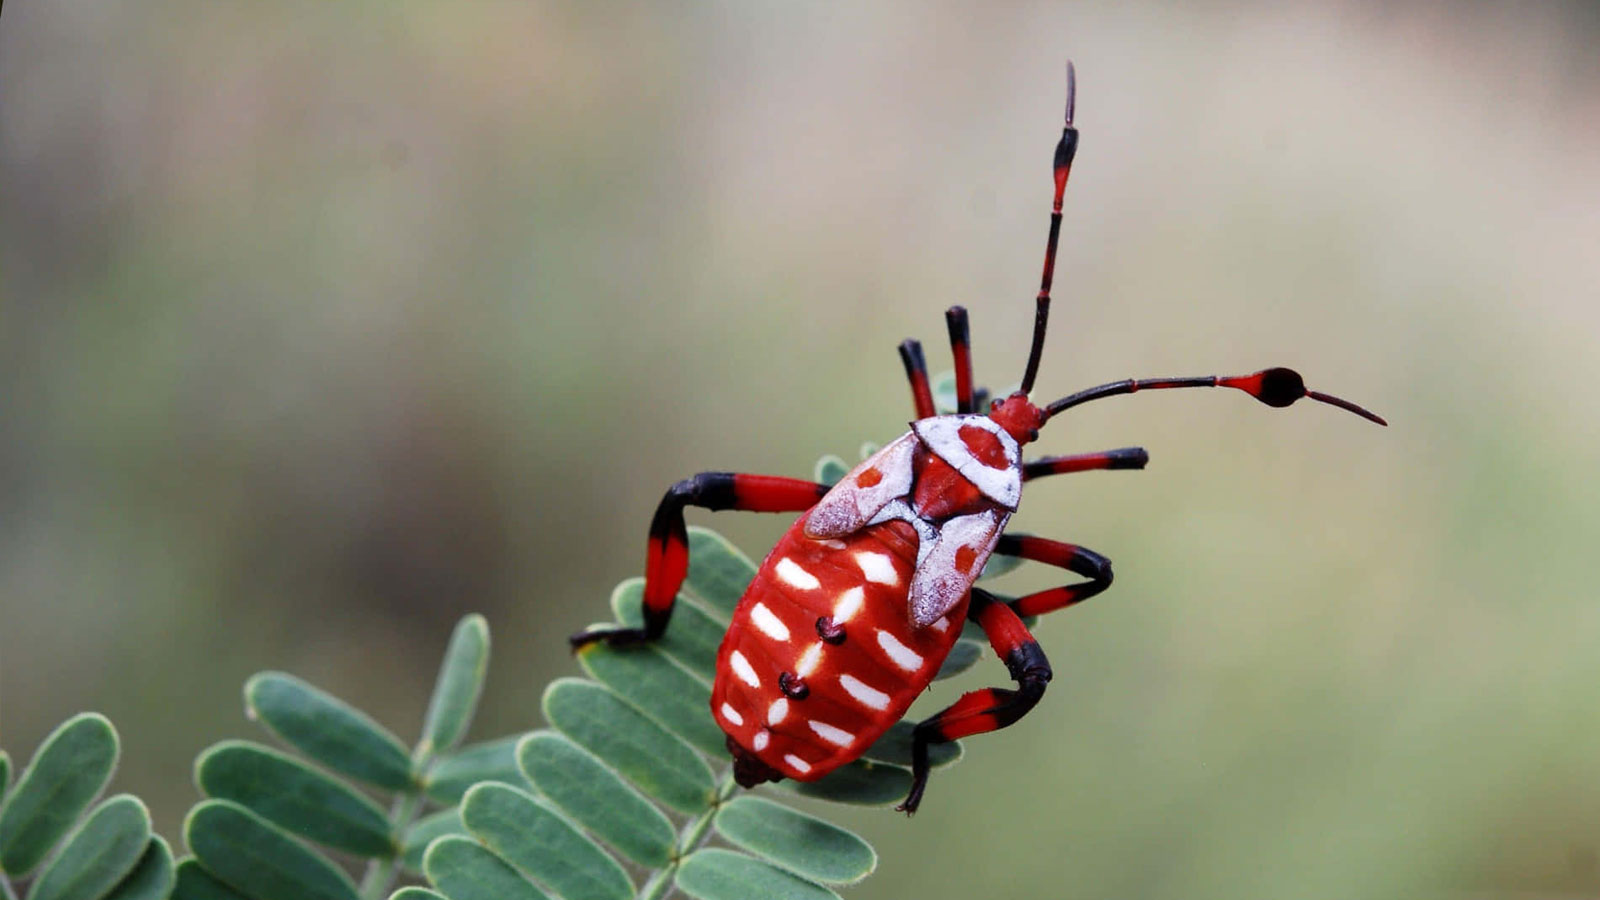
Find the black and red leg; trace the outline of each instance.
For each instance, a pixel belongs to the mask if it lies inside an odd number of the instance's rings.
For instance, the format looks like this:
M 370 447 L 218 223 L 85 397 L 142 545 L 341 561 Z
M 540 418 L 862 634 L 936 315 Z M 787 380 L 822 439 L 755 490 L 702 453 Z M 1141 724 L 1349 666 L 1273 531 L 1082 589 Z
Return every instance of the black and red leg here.
M 684 510 L 688 505 L 711 510 L 736 510 L 760 512 L 799 512 L 811 508 L 830 488 L 817 482 L 783 477 L 706 471 L 674 484 L 660 501 L 650 527 L 643 598 L 643 627 L 598 629 L 574 634 L 568 639 L 574 650 L 602 639 L 613 647 L 657 639 L 667 628 L 677 594 L 688 571 L 688 541 Z
M 934 416 L 936 412 L 924 355 L 920 342 L 914 339 L 907 339 L 900 344 L 898 349 L 912 390 L 916 418 L 921 419 Z
M 1011 601 L 1008 606 L 1020 616 L 1036 616 L 1073 606 L 1105 591 L 1114 582 L 1111 561 L 1097 552 L 1074 544 L 1026 535 L 1004 534 L 999 539 L 993 552 L 1051 565 L 1084 576 L 1085 581 L 1032 593 Z
M 1051 475 L 1098 470 L 1125 470 L 1144 469 L 1149 459 L 1148 452 L 1138 446 L 1093 453 L 1047 457 L 1023 463 L 1022 479 L 1027 481 Z
M 991 688 L 968 692 L 949 707 L 917 725 L 913 733 L 913 783 L 907 798 L 897 809 L 912 815 L 920 805 L 929 775 L 928 746 L 977 734 L 995 731 L 1009 726 L 1027 714 L 1041 699 L 1052 676 L 1052 670 L 1041 648 L 1026 626 L 1012 609 L 982 589 L 973 589 L 968 616 L 980 625 L 1017 686 L 1013 689 Z
M 976 411 L 973 384 L 973 373 L 970 346 L 970 330 L 967 311 L 959 305 L 947 309 L 946 316 L 953 357 L 957 406 L 956 413 L 968 414 Z

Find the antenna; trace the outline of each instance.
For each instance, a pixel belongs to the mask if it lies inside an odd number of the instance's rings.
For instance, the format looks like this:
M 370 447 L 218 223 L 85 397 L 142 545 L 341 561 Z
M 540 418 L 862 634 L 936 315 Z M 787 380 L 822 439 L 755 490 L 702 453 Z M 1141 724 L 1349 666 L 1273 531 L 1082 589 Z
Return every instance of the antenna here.
M 1075 69 L 1070 59 L 1067 63 L 1066 80 L 1067 88 L 1063 132 L 1055 150 L 1053 167 L 1054 179 L 1054 193 L 1049 234 L 1040 287 L 1036 303 L 1036 315 L 1030 352 L 1020 390 L 1025 393 L 1032 391 L 1041 359 L 1051 300 L 1050 293 L 1052 287 L 1062 215 L 1063 196 L 1078 142 L 1078 133 L 1074 126 L 1076 82 Z

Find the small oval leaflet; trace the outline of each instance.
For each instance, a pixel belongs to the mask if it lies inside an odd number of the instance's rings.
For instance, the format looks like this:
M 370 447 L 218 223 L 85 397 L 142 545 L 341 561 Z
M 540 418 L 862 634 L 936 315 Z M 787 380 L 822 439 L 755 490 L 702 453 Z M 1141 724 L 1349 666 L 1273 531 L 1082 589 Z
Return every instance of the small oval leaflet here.
M 519 747 L 518 758 L 523 773 L 542 794 L 580 824 L 632 860 L 646 867 L 661 867 L 668 862 L 675 843 L 675 830 L 666 816 L 596 757 L 558 732 L 542 730 L 529 735 Z
M 409 751 L 396 737 L 355 707 L 293 676 L 279 672 L 263 672 L 252 677 L 244 686 L 248 712 L 284 741 L 330 769 L 382 788 L 407 791 L 413 785 Z
M 359 900 L 356 887 L 343 871 L 274 825 L 232 801 L 208 800 L 192 808 L 184 826 L 185 843 L 214 878 L 256 900 Z M 238 852 L 240 847 L 250 847 L 249 855 Z
M 617 770 L 645 792 L 681 812 L 694 813 L 709 807 L 714 799 L 713 774 L 702 757 L 686 743 L 640 713 L 600 685 L 580 679 L 566 678 L 553 682 L 544 694 L 544 715 L 555 727 Z
M 180 862 L 176 866 L 174 887 L 170 900 L 251 900 L 217 879 L 206 870 L 197 859 L 191 857 Z
M 734 798 L 721 808 L 715 818 L 716 831 L 734 845 L 810 880 L 832 884 L 849 884 L 863 879 L 875 869 L 878 859 L 870 845 L 853 833 L 817 818 L 763 798 L 746 795 Z
M 697 900 L 750 900 L 755 897 L 764 900 L 838 900 L 838 895 L 827 888 L 806 880 L 764 861 L 735 852 L 719 848 L 707 848 L 696 852 L 684 860 L 675 877 L 675 883 L 680 890 Z
M 600 645 L 595 645 L 578 653 L 578 660 L 584 671 L 640 711 L 705 753 L 715 756 L 725 753 L 725 736 L 709 715 L 710 686 L 673 663 L 654 647 L 641 647 L 619 650 Z
M 551 900 L 548 896 L 500 858 L 471 839 L 460 837 L 443 837 L 433 843 L 424 859 L 424 869 L 430 881 L 452 900 Z
M 40 875 L 29 894 L 29 900 L 75 900 L 83 897 L 98 898 L 115 886 L 135 868 L 150 842 L 150 816 L 143 803 L 133 796 L 124 794 L 113 797 L 100 804 L 68 839 L 56 856 Z
M 0 813 L 0 870 L 14 876 L 26 876 L 40 863 L 105 786 L 117 762 L 119 743 L 115 729 L 105 717 L 95 713 L 82 713 L 67 720 L 48 736 L 18 780 Z
M 206 796 L 234 801 L 288 831 L 331 848 L 366 857 L 388 856 L 395 850 L 386 813 L 365 796 L 304 763 L 274 749 L 243 741 L 225 741 L 206 750 L 196 763 L 196 781 Z
M 489 635 L 486 621 L 481 615 L 473 614 L 465 617 L 455 627 L 441 666 L 425 720 L 420 754 L 425 756 L 454 747 L 465 735 L 482 690 L 489 658 Z
M 103 900 L 166 900 L 174 887 L 175 877 L 175 864 L 170 848 L 164 839 L 154 835 L 147 844 L 144 852 L 132 870 Z
M 500 784 L 483 784 L 469 790 L 461 807 L 461 818 L 467 829 L 496 855 L 568 900 L 630 900 L 634 888 L 624 869 L 601 848 L 561 816 L 524 792 Z

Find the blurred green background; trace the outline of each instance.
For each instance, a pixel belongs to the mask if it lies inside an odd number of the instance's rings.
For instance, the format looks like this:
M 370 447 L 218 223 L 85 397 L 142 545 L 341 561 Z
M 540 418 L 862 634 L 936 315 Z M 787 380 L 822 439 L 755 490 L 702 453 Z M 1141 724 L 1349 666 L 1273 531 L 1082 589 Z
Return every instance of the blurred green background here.
M 1600 10 L 1591 4 L 1111 3 L 795 9 L 783 4 L 9 2 L 0 29 L 0 742 L 24 758 L 54 724 L 80 708 L 111 714 L 125 736 L 120 785 L 147 796 L 169 835 L 193 798 L 189 762 L 211 740 L 248 733 L 237 690 L 248 673 L 278 667 L 317 681 L 412 735 L 450 623 L 469 610 L 489 616 L 496 650 L 480 737 L 532 727 L 543 683 L 572 669 L 563 636 L 603 615 L 610 586 L 640 570 L 647 519 L 668 483 L 704 468 L 805 475 L 816 458 L 895 436 L 911 411 L 894 344 L 915 334 L 944 369 L 942 309 L 969 306 L 980 380 L 1000 387 L 1020 376 L 1044 236 L 1064 58 L 1078 62 L 1082 145 L 1067 199 L 1053 328 L 1040 382 L 1045 399 L 1112 378 L 1299 367 L 1311 385 L 1365 403 L 1394 422 L 1384 431 L 1326 407 L 1269 411 L 1234 393 L 1184 392 L 1105 401 L 1052 424 L 1040 452 L 1147 446 L 1150 470 L 1059 478 L 1030 489 L 1017 527 L 1098 548 L 1118 566 L 1113 592 L 1038 627 L 1059 674 L 1040 710 L 1009 731 L 971 741 L 967 763 L 936 777 L 920 815 L 830 810 L 878 844 L 883 865 L 852 897 L 1190 897 L 1590 895 L 1600 890 L 1600 639 L 1594 544 L 1600 537 L 1600 250 Z M 696 514 L 760 556 L 787 518 Z M 999 585 L 1019 592 L 1053 582 L 1029 569 Z M 1006 682 L 991 663 L 960 686 Z M 920 711 L 954 699 L 946 683 Z

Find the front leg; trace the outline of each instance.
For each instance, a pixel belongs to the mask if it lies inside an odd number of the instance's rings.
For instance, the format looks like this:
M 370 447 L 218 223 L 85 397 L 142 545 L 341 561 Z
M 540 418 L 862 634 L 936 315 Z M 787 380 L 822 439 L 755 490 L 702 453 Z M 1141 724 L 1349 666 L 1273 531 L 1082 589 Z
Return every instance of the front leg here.
M 1108 451 L 1062 456 L 1046 457 L 1024 463 L 1022 478 L 1024 482 L 1051 475 L 1097 470 L 1117 470 L 1144 469 L 1149 459 L 1147 451 L 1139 447 L 1128 447 Z
M 574 650 L 601 639 L 613 647 L 657 639 L 666 630 L 678 592 L 688 571 L 688 545 L 684 508 L 689 505 L 712 510 L 738 510 L 764 512 L 796 512 L 810 509 L 830 488 L 817 482 L 783 477 L 705 471 L 671 486 L 658 506 L 649 531 L 643 603 L 643 628 L 608 628 L 576 633 L 568 639 Z
M 980 625 L 1017 685 L 1016 690 L 990 688 L 966 693 L 954 704 L 916 726 L 913 733 L 913 785 L 906 799 L 897 809 L 911 815 L 919 807 L 929 776 L 928 746 L 1005 728 L 1020 719 L 1037 704 L 1052 676 L 1052 670 L 1040 646 L 1015 612 L 983 589 L 974 588 L 971 595 L 969 617 Z

